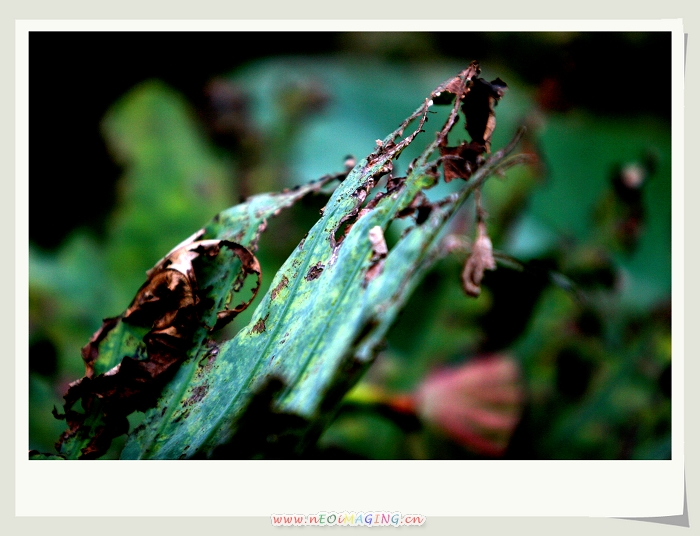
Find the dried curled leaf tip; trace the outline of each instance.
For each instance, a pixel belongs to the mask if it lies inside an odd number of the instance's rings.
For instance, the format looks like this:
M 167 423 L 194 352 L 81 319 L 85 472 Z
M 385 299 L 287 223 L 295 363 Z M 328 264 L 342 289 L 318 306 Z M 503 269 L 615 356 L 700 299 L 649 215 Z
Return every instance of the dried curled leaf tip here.
M 479 296 L 481 290 L 480 286 L 484 275 L 485 270 L 494 270 L 496 266 L 492 250 L 492 243 L 486 231 L 486 226 L 484 222 L 479 222 L 478 227 L 478 234 L 473 246 L 471 253 L 466 262 L 462 275 L 463 288 L 468 295 L 475 297 Z
M 443 91 L 454 95 L 463 95 L 472 79 L 476 78 L 480 73 L 480 68 L 478 62 L 473 61 L 467 69 L 451 79 L 445 84 L 432 93 L 433 99 L 442 97 Z

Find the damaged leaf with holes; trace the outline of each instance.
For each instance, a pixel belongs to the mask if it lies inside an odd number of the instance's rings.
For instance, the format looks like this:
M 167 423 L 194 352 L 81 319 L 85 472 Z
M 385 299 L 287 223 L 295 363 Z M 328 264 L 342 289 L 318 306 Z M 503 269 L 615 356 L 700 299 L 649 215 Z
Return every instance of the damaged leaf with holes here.
M 309 185 L 277 194 L 262 194 L 217 215 L 208 225 L 174 248 L 147 273 L 148 278 L 127 310 L 120 316 L 107 319 L 82 351 L 86 369 L 85 376 L 71 384 L 65 398 L 64 413 L 54 415 L 66 420 L 68 427 L 57 443 L 58 452 L 65 458 L 97 458 L 106 452 L 113 438 L 128 431 L 127 416 L 136 411 L 144 412 L 153 407 L 177 369 L 201 347 L 209 348 L 211 333 L 221 328 L 250 305 L 260 287 L 261 271 L 253 252 L 270 218 L 308 194 L 319 191 L 339 176 L 329 176 Z M 231 301 L 242 288 L 246 278 L 252 275 L 256 280 L 252 295 L 236 306 Z
M 490 153 L 491 138 L 496 125 L 495 108 L 507 88 L 507 84 L 498 78 L 490 82 L 476 76 L 471 82 L 469 90 L 464 96 L 461 106 L 465 121 L 464 126 L 471 138 L 471 142 L 464 142 L 455 147 L 448 147 L 446 137 L 439 146 L 440 154 L 443 158 L 444 179 L 447 183 L 456 178 L 467 180 L 478 167 L 483 164 L 483 153 Z M 459 92 L 459 87 L 454 84 L 446 87 L 445 92 L 452 94 Z
M 430 205 L 423 193 L 440 179 L 440 158 L 431 160 L 458 119 L 462 100 L 479 74 L 475 63 L 448 84 L 459 87 L 451 113 L 445 125 L 411 166 L 406 177 L 393 176 L 393 161 L 422 132 L 434 95 L 427 99 L 400 127 L 377 145 L 377 150 L 359 162 L 330 197 L 321 217 L 276 274 L 268 292 L 254 311 L 251 323 L 230 340 L 200 350 L 187 369 L 183 368 L 141 426 L 130 437 L 121 457 L 131 459 L 300 457 L 326 427 L 342 397 L 370 365 L 386 332 L 415 286 L 443 253 L 442 232 L 455 211 L 498 167 L 520 161 L 505 158 L 511 147 L 481 161 L 462 191 Z M 393 219 L 414 217 L 414 223 L 390 250 L 383 237 Z M 414 120 L 418 125 L 404 137 L 404 132 Z
M 86 367 L 86 376 L 71 384 L 65 398 L 65 415 L 69 428 L 59 440 L 59 451 L 69 457 L 94 458 L 105 452 L 112 438 L 129 430 L 126 416 L 137 410 L 144 411 L 153 405 L 162 387 L 172 373 L 186 358 L 190 349 L 201 344 L 208 332 L 220 328 L 248 306 L 254 298 L 260 285 L 260 266 L 254 255 L 240 244 L 223 240 L 194 240 L 200 233 L 170 253 L 149 272 L 148 279 L 138 292 L 129 308 L 119 317 L 107 319 L 82 352 Z M 242 288 L 243 282 L 248 275 L 254 275 L 258 280 L 250 298 L 235 306 L 230 305 L 233 294 Z M 79 399 L 85 411 L 84 415 L 73 409 Z M 212 292 L 217 285 L 228 288 L 229 292 Z
M 111 428 L 111 434 L 124 431 L 124 415 L 134 409 L 145 410 L 145 419 L 130 435 L 121 457 L 127 459 L 302 457 L 330 421 L 341 399 L 372 363 L 379 345 L 417 283 L 447 250 L 443 243 L 445 227 L 459 207 L 496 171 L 526 160 L 523 155 L 508 156 L 516 142 L 488 157 L 495 120 L 494 107 L 506 85 L 499 80 L 488 83 L 480 78 L 477 62 L 437 88 L 399 128 L 377 143 L 377 149 L 344 174 L 317 221 L 274 277 L 248 324 L 231 339 L 216 343 L 210 333 L 239 310 L 230 306 L 233 291 L 240 290 L 243 275 L 259 276 L 253 256 L 268 218 L 306 193 L 322 188 L 332 177 L 294 191 L 257 196 L 223 213 L 157 265 L 125 314 L 108 322 L 86 347 L 88 374 L 71 388 L 65 410 L 70 427 L 61 449 L 70 457 L 93 457 L 105 448 L 95 438 L 110 438 L 101 428 Z M 405 177 L 394 175 L 394 161 L 423 131 L 431 108 L 444 92 L 454 95 L 448 119 L 411 164 Z M 458 176 L 467 181 L 461 190 L 431 204 L 424 192 L 442 177 L 447 181 Z M 469 151 L 447 147 L 447 136 L 461 118 L 472 139 Z M 383 237 L 396 218 L 413 218 L 413 222 L 391 249 Z M 130 382 L 125 390 L 100 391 L 94 378 L 111 387 L 110 375 Z M 77 417 L 71 408 L 80 397 L 86 412 Z M 104 354 L 105 363 L 97 376 L 90 369 Z M 136 367 L 141 375 L 125 375 L 123 370 Z M 133 385 L 149 388 L 129 394 Z M 128 404 L 111 404 L 122 397 Z

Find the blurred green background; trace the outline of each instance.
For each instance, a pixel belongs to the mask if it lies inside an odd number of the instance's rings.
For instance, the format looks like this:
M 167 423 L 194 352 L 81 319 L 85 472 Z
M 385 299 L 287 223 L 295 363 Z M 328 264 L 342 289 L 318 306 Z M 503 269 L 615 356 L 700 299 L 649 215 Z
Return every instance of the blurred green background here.
M 61 407 L 66 385 L 84 374 L 80 351 L 105 317 L 121 314 L 155 262 L 221 210 L 249 195 L 286 188 L 341 170 L 347 155 L 363 158 L 443 81 L 479 59 L 484 79 L 503 78 L 510 87 L 496 109 L 497 122 L 492 148 L 505 145 L 521 124 L 529 127 L 521 149 L 538 155 L 538 163 L 489 180 L 483 191 L 493 248 L 524 263 L 524 270 L 505 265 L 486 275 L 480 298 L 466 298 L 459 277 L 467 253 L 458 251 L 439 262 L 413 296 L 364 381 L 351 393 L 311 456 L 321 458 L 669 459 L 671 454 L 671 33 L 232 33 L 31 33 L 30 43 L 29 371 L 29 448 L 49 453 L 64 427 L 50 412 Z M 400 401 L 412 393 L 427 392 L 435 399 L 445 395 L 426 380 L 434 370 L 458 371 L 486 356 L 497 356 L 516 364 L 524 396 L 511 427 L 499 425 L 493 404 L 467 425 L 481 439 L 500 434 L 506 441 L 497 453 L 480 448 L 477 440 L 451 438 L 438 419 L 413 407 L 402 411 Z M 316 220 L 326 198 L 318 194 L 270 221 L 259 248 L 265 291 L 274 273 Z M 467 207 L 453 222 L 454 233 L 473 238 L 473 208 Z M 477 406 L 489 380 L 477 375 L 460 397 Z M 426 134 L 409 148 L 419 152 L 441 116 L 429 120 Z M 430 190 L 432 199 L 461 186 L 453 182 Z M 395 172 L 403 174 L 414 153 L 404 153 Z M 227 330 L 229 336 L 250 319 L 244 313 Z M 119 441 L 109 456 L 119 456 Z

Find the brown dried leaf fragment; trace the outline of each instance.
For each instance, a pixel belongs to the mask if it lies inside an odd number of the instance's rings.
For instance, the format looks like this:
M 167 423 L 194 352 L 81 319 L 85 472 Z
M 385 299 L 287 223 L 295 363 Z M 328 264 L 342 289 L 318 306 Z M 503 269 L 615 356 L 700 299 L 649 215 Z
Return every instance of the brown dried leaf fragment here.
M 177 262 L 184 253 L 206 233 L 205 229 L 201 229 L 196 232 L 173 248 L 149 270 L 146 273 L 149 278 L 155 273 L 163 269 L 164 268 L 174 264 L 173 269 L 180 265 Z
M 320 261 L 312 266 L 305 277 L 305 281 L 311 281 L 317 279 L 321 274 L 325 267 Z
M 144 411 L 153 404 L 165 382 L 187 356 L 198 329 L 214 330 L 223 326 L 248 307 L 255 297 L 261 283 L 261 268 L 255 256 L 240 244 L 224 240 L 195 240 L 202 235 L 200 231 L 178 246 L 147 272 L 148 278 L 122 316 L 107 319 L 81 352 L 86 365 L 85 377 L 71 383 L 65 397 L 65 415 L 57 417 L 66 419 L 69 429 L 61 436 L 57 448 L 74 436 L 89 438 L 88 445 L 81 448 L 80 458 L 99 458 L 109 447 L 111 439 L 129 430 L 126 416 L 136 410 Z M 200 290 L 197 276 L 207 260 L 217 257 L 224 248 L 233 252 L 242 264 L 230 293 L 217 301 L 207 294 L 211 287 Z M 229 307 L 232 293 L 240 289 L 246 277 L 254 273 L 258 279 L 251 298 L 234 307 Z M 216 319 L 213 327 L 207 326 L 204 319 L 206 313 L 210 318 L 214 311 Z M 129 326 L 145 328 L 149 331 L 140 338 Z M 85 413 L 79 413 L 72 408 L 80 400 Z M 139 338 L 138 346 L 123 345 L 130 339 Z
M 443 92 L 446 92 L 456 96 L 463 96 L 467 92 L 472 80 L 480 74 L 480 68 L 477 61 L 472 61 L 469 67 L 464 71 L 451 79 L 433 92 L 432 96 L 433 100 L 438 99 L 443 96 Z
M 481 290 L 480 286 L 484 275 L 485 270 L 495 270 L 496 264 L 493 255 L 492 244 L 486 230 L 486 226 L 484 222 L 479 222 L 478 227 L 478 235 L 475 241 L 470 255 L 467 259 L 462 275 L 463 288 L 468 295 L 474 297 L 478 297 Z
M 474 143 L 483 145 L 486 152 L 490 152 L 491 137 L 496 125 L 495 112 L 495 107 L 507 88 L 507 84 L 499 78 L 489 82 L 480 78 L 475 78 L 469 92 L 465 96 L 461 108 L 466 120 L 466 129 Z
M 456 147 L 441 146 L 439 149 L 442 161 L 445 183 L 457 178 L 468 180 L 471 175 L 483 164 L 484 160 L 481 155 L 486 150 L 484 145 L 476 142 L 467 143 L 465 142 Z
M 465 127 L 471 138 L 470 143 L 464 142 L 455 147 L 448 146 L 446 131 L 439 141 L 439 147 L 445 182 L 449 182 L 457 177 L 466 180 L 485 162 L 482 154 L 490 152 L 491 137 L 495 127 L 495 106 L 504 93 L 507 86 L 500 78 L 488 82 L 478 77 L 480 70 L 477 62 L 472 62 L 469 68 L 434 92 L 433 99 L 440 98 L 445 92 L 456 96 L 457 100 L 449 123 L 451 127 L 457 116 L 457 107 L 462 110 L 465 120 Z
M 192 321 L 196 316 L 195 307 L 201 302 L 196 292 L 196 279 L 193 272 L 191 278 L 175 269 L 165 269 L 153 274 L 144 286 L 140 289 L 132 303 L 121 319 L 128 324 L 151 328 L 150 332 L 144 337 L 144 341 L 162 336 L 169 338 L 169 345 L 176 348 L 187 341 L 190 334 Z
M 269 318 L 269 313 L 265 317 L 259 318 L 251 330 L 252 333 L 260 334 L 266 330 L 266 323 L 268 316 Z
M 210 330 L 220 329 L 248 307 L 257 294 L 261 283 L 261 268 L 255 256 L 246 248 L 236 243 L 223 240 L 203 240 L 189 243 L 173 252 L 156 266 L 157 271 L 152 270 L 148 281 L 143 285 L 123 317 L 123 321 L 129 324 L 152 328 L 144 337 L 148 352 L 148 360 L 138 361 L 141 373 L 153 379 L 173 364 L 184 359 L 195 331 L 199 327 L 203 310 L 212 305 L 212 300 L 200 294 L 193 261 L 216 257 L 224 247 L 232 251 L 241 261 L 241 269 L 233 286 L 233 291 L 240 290 L 246 277 L 255 273 L 258 282 L 252 291 L 252 297 L 232 308 L 226 303 L 224 309 L 217 312 L 215 325 Z M 132 361 L 125 359 L 122 364 L 127 364 Z
M 99 345 L 109 333 L 113 329 L 117 326 L 121 317 L 111 317 L 103 320 L 103 324 L 99 330 L 94 333 L 87 345 L 84 346 L 81 350 L 81 354 L 86 366 L 86 377 L 91 378 L 94 373 L 94 363 L 99 356 Z

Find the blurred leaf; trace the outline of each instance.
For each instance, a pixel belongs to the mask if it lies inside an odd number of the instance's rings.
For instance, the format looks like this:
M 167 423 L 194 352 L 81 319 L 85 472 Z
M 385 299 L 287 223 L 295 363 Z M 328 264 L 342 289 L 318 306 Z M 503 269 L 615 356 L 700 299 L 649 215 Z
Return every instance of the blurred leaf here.
M 320 448 L 324 450 L 340 449 L 344 458 L 348 457 L 348 452 L 355 456 L 363 459 L 390 460 L 410 458 L 410 452 L 407 448 L 405 437 L 400 428 L 389 420 L 370 413 L 358 415 L 356 414 L 340 415 L 322 437 L 319 443 Z
M 129 168 L 122 180 L 117 207 L 103 243 L 99 243 L 83 230 L 75 231 L 62 249 L 52 255 L 30 247 L 29 266 L 30 332 L 40 332 L 49 337 L 58 350 L 59 387 L 65 389 L 69 378 L 82 375 L 84 366 L 79 357 L 81 348 L 99 326 L 102 318 L 112 316 L 123 308 L 143 281 L 145 270 L 176 243 L 202 225 L 208 214 L 213 214 L 231 203 L 232 193 L 221 160 L 206 143 L 186 102 L 175 92 L 158 82 L 143 84 L 124 97 L 108 114 L 104 124 L 105 132 L 119 160 Z M 30 400 L 39 396 L 30 383 Z M 56 394 L 53 403 L 59 405 Z
M 549 227 L 555 234 L 582 242 L 596 239 L 596 230 L 591 224 L 596 205 L 610 187 L 611 174 L 616 166 L 640 159 L 646 151 L 653 150 L 660 155 L 658 169 L 648 180 L 643 192 L 648 219 L 637 250 L 628 258 L 617 254 L 615 259 L 625 273 L 621 298 L 622 302 L 638 309 L 648 307 L 669 294 L 671 281 L 671 230 L 670 223 L 671 191 L 670 128 L 659 121 L 643 118 L 621 121 L 581 114 L 550 115 L 540 133 L 540 142 L 551 173 L 546 184 L 534 191 L 526 211 L 530 218 Z
M 229 206 L 234 198 L 234 183 L 227 174 L 223 159 L 211 148 L 188 105 L 178 93 L 156 80 L 137 87 L 114 106 L 104 119 L 103 128 L 109 145 L 113 150 L 116 161 L 125 166 L 126 173 L 122 180 L 119 205 L 111 220 L 106 257 L 110 272 L 125 295 L 132 296 L 143 280 L 143 273 L 177 243 L 203 225 L 208 218 Z

